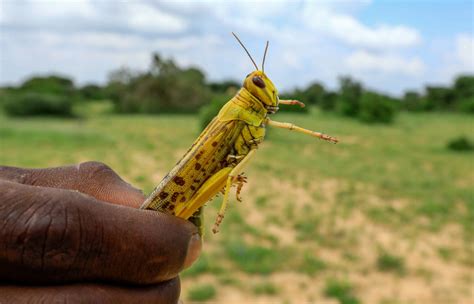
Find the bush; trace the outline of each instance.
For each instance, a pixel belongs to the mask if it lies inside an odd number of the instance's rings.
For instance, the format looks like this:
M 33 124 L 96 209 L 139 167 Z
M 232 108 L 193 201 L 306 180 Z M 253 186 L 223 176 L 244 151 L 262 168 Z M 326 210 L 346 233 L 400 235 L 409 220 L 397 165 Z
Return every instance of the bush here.
M 382 253 L 378 256 L 377 261 L 377 266 L 380 271 L 388 272 L 392 271 L 397 273 L 401 275 L 405 272 L 405 265 L 403 257 L 401 257 L 393 255 L 386 253 Z
M 113 101 L 118 112 L 127 113 L 135 112 L 142 113 L 195 113 L 211 96 L 209 87 L 205 84 L 205 75 L 199 69 L 193 68 L 181 68 L 175 64 L 173 60 L 164 60 L 155 54 L 152 59 L 152 64 L 148 72 L 140 73 L 135 73 L 126 69 L 122 69 L 112 72 L 109 77 L 109 83 L 106 90 L 108 95 Z
M 105 99 L 106 96 L 104 92 L 104 88 L 94 84 L 89 84 L 84 86 L 79 90 L 79 91 L 81 98 L 87 100 L 87 101 L 94 100 L 100 100 Z
M 338 300 L 340 304 L 357 304 L 361 302 L 355 297 L 353 293 L 353 289 L 352 285 L 348 282 L 334 279 L 331 279 L 326 282 L 326 284 L 324 292 L 327 297 L 334 298 Z
M 468 113 L 474 114 L 474 97 L 469 97 L 471 98 L 462 99 L 464 100 L 459 101 L 458 109 L 463 112 Z
M 201 128 L 204 129 L 212 120 L 218 114 L 220 110 L 232 97 L 226 94 L 222 94 L 220 95 L 215 95 L 211 100 L 211 102 L 206 105 L 202 107 L 199 113 L 200 121 Z
M 340 85 L 339 95 L 336 106 L 339 113 L 345 116 L 355 117 L 359 114 L 360 101 L 363 89 L 361 84 L 353 80 L 349 77 L 342 77 L 339 79 Z
M 449 150 L 458 151 L 470 151 L 474 150 L 474 143 L 473 143 L 464 136 L 460 136 L 460 137 L 453 139 L 448 142 L 447 147 Z
M 371 123 L 388 123 L 392 122 L 396 111 L 395 107 L 394 102 L 390 101 L 387 97 L 371 92 L 364 92 L 361 99 L 360 105 L 360 109 L 359 118 L 363 121 Z
M 191 301 L 206 301 L 212 299 L 216 296 L 216 290 L 213 286 L 208 284 L 203 284 L 205 285 L 200 285 L 193 287 L 189 290 L 188 296 Z
M 66 97 L 35 93 L 23 93 L 25 94 L 14 95 L 10 95 L 8 99 L 5 100 L 4 107 L 6 114 L 13 116 L 34 116 L 45 115 L 69 117 L 72 116 L 72 103 L 70 99 Z
M 55 75 L 49 75 L 47 76 L 35 76 L 28 79 L 19 87 L 19 90 L 23 92 L 31 92 L 48 95 L 52 95 L 74 97 L 75 91 L 74 84 L 72 80 L 66 77 Z
M 333 111 L 336 107 L 336 101 L 337 103 L 338 96 L 336 92 L 325 92 L 320 103 L 320 106 L 322 110 L 327 111 Z

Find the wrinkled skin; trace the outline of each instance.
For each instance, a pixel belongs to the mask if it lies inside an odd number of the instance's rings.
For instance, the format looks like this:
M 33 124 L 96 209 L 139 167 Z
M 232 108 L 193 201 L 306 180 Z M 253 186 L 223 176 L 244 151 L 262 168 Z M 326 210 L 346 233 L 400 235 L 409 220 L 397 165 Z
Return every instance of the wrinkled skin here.
M 200 253 L 201 243 L 196 227 L 187 221 L 161 213 L 137 209 L 145 199 L 142 193 L 125 182 L 108 166 L 95 162 L 87 162 L 80 165 L 45 169 L 26 169 L 0 166 L 0 303 L 50 303 L 57 302 L 78 303 L 174 303 L 178 301 L 180 291 L 179 272 L 193 263 Z

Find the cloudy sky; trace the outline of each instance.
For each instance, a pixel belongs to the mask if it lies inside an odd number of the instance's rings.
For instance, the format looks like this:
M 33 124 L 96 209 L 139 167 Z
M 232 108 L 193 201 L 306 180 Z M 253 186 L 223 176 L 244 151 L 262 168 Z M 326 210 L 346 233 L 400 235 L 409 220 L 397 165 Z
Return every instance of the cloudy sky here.
M 252 68 L 251 62 L 229 32 L 235 31 L 245 43 L 257 62 L 261 61 L 266 40 L 271 41 L 265 69 L 280 90 L 304 86 L 315 80 L 335 89 L 338 75 L 352 75 L 371 88 L 400 95 L 405 89 L 421 89 L 424 84 L 449 84 L 455 75 L 462 73 L 474 73 L 474 14 L 473 1 L 412 0 L 398 1 L 306 1 L 302 0 L 284 1 L 163 1 L 141 0 L 116 1 L 86 0 L 37 1 L 29 0 L 0 0 L 0 84 L 17 84 L 31 74 L 59 73 L 71 76 L 79 84 L 94 82 L 105 83 L 109 71 L 124 66 L 139 70 L 148 68 L 151 51 L 173 57 L 180 65 L 201 67 L 210 80 L 234 79 L 241 80 Z

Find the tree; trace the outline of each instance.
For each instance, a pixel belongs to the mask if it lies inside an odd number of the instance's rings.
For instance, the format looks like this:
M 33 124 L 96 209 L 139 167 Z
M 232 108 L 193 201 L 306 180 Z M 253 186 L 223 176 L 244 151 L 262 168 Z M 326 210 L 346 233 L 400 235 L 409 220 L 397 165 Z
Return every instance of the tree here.
M 112 96 L 118 111 L 125 112 L 162 113 L 171 112 L 194 112 L 207 101 L 208 103 L 211 95 L 205 80 L 205 76 L 198 68 L 181 68 L 175 64 L 173 60 L 169 59 L 163 59 L 157 54 L 153 54 L 150 68 L 147 72 L 134 74 L 127 70 L 123 70 L 112 73 L 108 85 L 114 93 Z
M 361 84 L 353 80 L 350 77 L 347 76 L 339 78 L 340 87 L 338 99 L 337 104 L 337 109 L 340 114 L 347 116 L 357 116 L 359 110 L 360 100 L 362 93 L 363 88 Z
M 454 82 L 454 93 L 457 99 L 461 100 L 463 99 L 470 98 L 474 98 L 474 76 L 470 75 L 461 75 L 456 78 Z
M 372 123 L 388 123 L 392 122 L 396 112 L 396 102 L 389 97 L 373 92 L 369 91 L 365 91 L 361 96 L 359 117 L 362 121 Z
M 403 108 L 409 111 L 418 111 L 423 110 L 423 104 L 422 102 L 423 100 L 419 93 L 415 91 L 406 91 L 404 94 L 402 101 L 403 103 Z
M 336 103 L 338 98 L 338 94 L 336 92 L 332 92 L 328 91 L 326 92 L 324 92 L 324 94 L 319 104 L 322 110 L 329 111 L 333 111 L 336 107 Z
M 38 76 L 32 77 L 28 79 L 19 87 L 19 91 L 26 92 L 53 95 L 69 97 L 73 96 L 75 92 L 74 84 L 72 80 L 66 77 L 55 75 L 50 75 L 48 76 Z
M 315 82 L 311 84 L 306 88 L 306 89 L 301 92 L 302 98 L 301 96 L 301 101 L 310 105 L 315 105 L 321 103 L 325 92 L 324 86 L 319 83 Z
M 425 103 L 426 110 L 439 110 L 454 109 L 455 95 L 453 90 L 449 88 L 445 87 L 437 86 L 427 86 L 426 89 L 426 105 Z

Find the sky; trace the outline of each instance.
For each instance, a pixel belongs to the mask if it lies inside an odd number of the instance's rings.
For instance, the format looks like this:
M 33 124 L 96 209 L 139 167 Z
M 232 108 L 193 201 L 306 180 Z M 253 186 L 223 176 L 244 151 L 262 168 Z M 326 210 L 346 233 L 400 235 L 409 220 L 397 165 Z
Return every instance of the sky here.
M 152 52 L 157 52 L 185 67 L 194 66 L 203 70 L 209 80 L 216 81 L 228 79 L 241 80 L 254 69 L 250 60 L 230 33 L 236 32 L 260 66 L 266 41 L 270 42 L 264 71 L 281 91 L 304 87 L 315 80 L 332 89 L 337 88 L 339 75 L 350 75 L 371 89 L 400 96 L 406 90 L 422 90 L 425 85 L 449 85 L 458 74 L 474 74 L 474 1 L 447 0 L 333 1 L 276 0 L 272 1 L 162 1 L 140 0 L 117 1 L 85 0 L 38 1 L 28 0 L 0 0 L 0 85 L 16 85 L 30 76 L 54 73 L 70 76 L 80 85 L 91 83 L 106 83 L 109 72 L 123 66 L 139 71 L 148 69 Z

